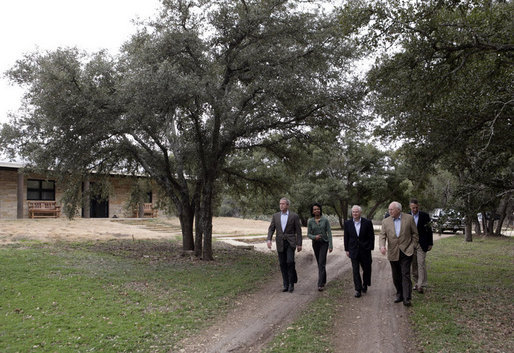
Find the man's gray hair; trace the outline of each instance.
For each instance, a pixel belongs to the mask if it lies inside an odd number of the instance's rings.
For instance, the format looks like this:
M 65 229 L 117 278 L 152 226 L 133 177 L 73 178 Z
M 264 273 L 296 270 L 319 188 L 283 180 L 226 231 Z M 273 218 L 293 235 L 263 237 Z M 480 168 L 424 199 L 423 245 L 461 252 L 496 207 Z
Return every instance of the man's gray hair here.
M 286 201 L 287 205 L 290 205 L 290 200 L 284 197 L 279 200 L 281 201 L 283 200 Z
M 353 205 L 351 209 L 354 210 L 352 209 L 356 208 L 360 211 L 358 212 L 362 212 L 362 210 L 361 206 L 357 205 Z
M 398 209 L 401 213 L 402 209 L 402 205 L 399 202 L 395 201 L 392 202 L 392 203 L 394 207 Z

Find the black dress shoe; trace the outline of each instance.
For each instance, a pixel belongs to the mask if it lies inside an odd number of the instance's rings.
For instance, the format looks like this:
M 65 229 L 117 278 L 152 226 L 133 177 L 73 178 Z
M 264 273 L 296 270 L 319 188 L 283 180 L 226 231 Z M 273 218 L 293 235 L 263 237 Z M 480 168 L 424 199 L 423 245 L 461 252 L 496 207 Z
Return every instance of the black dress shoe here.
M 360 291 L 356 291 L 354 295 L 354 297 L 358 298 L 361 297 L 361 292 Z
M 366 293 L 367 291 L 367 285 L 363 285 L 362 290 L 363 293 Z
M 294 290 L 294 284 L 289 284 L 288 290 L 291 294 Z
M 288 291 L 288 287 L 284 287 L 282 291 L 283 292 L 287 292 Z
M 411 306 L 412 305 L 410 300 L 406 299 L 408 300 L 404 300 L 403 303 L 405 306 Z
M 394 303 L 398 303 L 403 301 L 403 298 L 399 296 L 398 295 L 394 301 Z

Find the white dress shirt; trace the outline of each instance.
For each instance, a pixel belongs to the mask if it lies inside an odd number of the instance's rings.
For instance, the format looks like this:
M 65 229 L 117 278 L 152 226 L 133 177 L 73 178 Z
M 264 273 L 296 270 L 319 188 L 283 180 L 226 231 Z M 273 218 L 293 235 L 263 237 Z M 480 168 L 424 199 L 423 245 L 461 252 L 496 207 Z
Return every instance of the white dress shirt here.
M 285 212 L 287 213 L 281 213 L 281 224 L 282 230 L 284 233 L 286 227 L 289 213 L 289 211 Z

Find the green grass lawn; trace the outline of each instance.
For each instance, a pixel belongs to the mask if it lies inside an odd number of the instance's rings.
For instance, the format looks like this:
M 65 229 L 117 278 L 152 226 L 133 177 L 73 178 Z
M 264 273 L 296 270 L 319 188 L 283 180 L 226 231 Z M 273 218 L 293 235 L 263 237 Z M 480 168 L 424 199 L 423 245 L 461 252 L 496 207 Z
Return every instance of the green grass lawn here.
M 473 242 L 465 242 L 462 235 L 457 236 L 437 241 L 427 257 L 428 266 L 429 289 L 423 296 L 423 300 L 419 300 L 421 295 L 415 294 L 412 313 L 410 317 L 423 352 L 514 352 L 514 337 L 512 332 L 514 325 L 514 239 L 490 237 L 483 238 L 475 237 Z
M 238 295 L 252 290 L 254 285 L 276 271 L 276 256 L 215 244 L 216 261 L 207 263 L 182 257 L 179 243 L 160 241 L 104 241 L 87 243 L 43 243 L 27 242 L 0 248 L 0 352 L 169 352 L 183 338 L 214 322 L 216 316 L 226 311 Z M 514 320 L 514 240 L 509 238 L 478 238 L 467 244 L 460 235 L 438 241 L 428 256 L 429 272 L 429 289 L 423 296 L 415 294 L 410 319 L 418 340 L 418 350 L 426 352 L 514 352 L 513 326 Z M 267 352 L 324 352 L 334 350 L 330 343 L 337 304 L 341 299 L 342 280 L 330 283 L 323 296 L 311 303 L 295 322 L 275 338 L 268 348 Z
M 183 338 L 212 323 L 219 314 L 225 312 L 239 294 L 252 290 L 254 286 L 276 270 L 276 257 L 215 244 L 216 262 L 204 262 L 182 257 L 179 243 L 160 241 L 105 241 L 89 243 L 40 243 L 28 242 L 0 248 L 0 352 L 168 352 Z

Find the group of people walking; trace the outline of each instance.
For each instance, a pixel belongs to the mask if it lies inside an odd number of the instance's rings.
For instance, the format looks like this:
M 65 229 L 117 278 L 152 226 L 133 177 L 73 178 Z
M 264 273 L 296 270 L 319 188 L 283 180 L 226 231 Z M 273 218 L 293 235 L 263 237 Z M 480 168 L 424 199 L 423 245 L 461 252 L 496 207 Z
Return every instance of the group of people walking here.
M 395 303 L 403 302 L 406 306 L 411 306 L 411 294 L 413 289 L 419 293 L 423 293 L 427 285 L 427 274 L 425 262 L 427 252 L 431 250 L 433 243 L 433 235 L 428 214 L 419 210 L 419 202 L 412 198 L 409 205 L 411 211 L 407 213 L 402 212 L 402 205 L 398 202 L 392 202 L 388 208 L 388 213 L 383 221 L 379 239 L 379 249 L 382 254 L 387 256 L 391 266 L 393 283 L 396 290 Z M 351 208 L 352 218 L 344 222 L 344 249 L 352 264 L 353 279 L 356 299 L 366 292 L 371 285 L 372 255 L 375 245 L 375 237 L 372 221 L 362 217 L 362 209 L 358 204 Z M 276 231 L 276 245 L 283 282 L 283 292 L 294 292 L 294 285 L 298 280 L 295 264 L 295 251 L 300 252 L 302 248 L 302 230 L 299 215 L 289 210 L 290 200 L 283 198 L 279 202 L 280 211 L 273 215 L 268 231 L 267 246 L 271 250 L 273 235 Z M 311 215 L 307 227 L 307 237 L 311 239 L 318 267 L 318 277 L 317 290 L 323 291 L 327 281 L 326 265 L 328 252 L 333 252 L 332 232 L 329 221 L 322 213 L 322 206 L 316 202 L 311 208 Z M 411 267 L 415 285 L 412 288 L 411 275 Z

